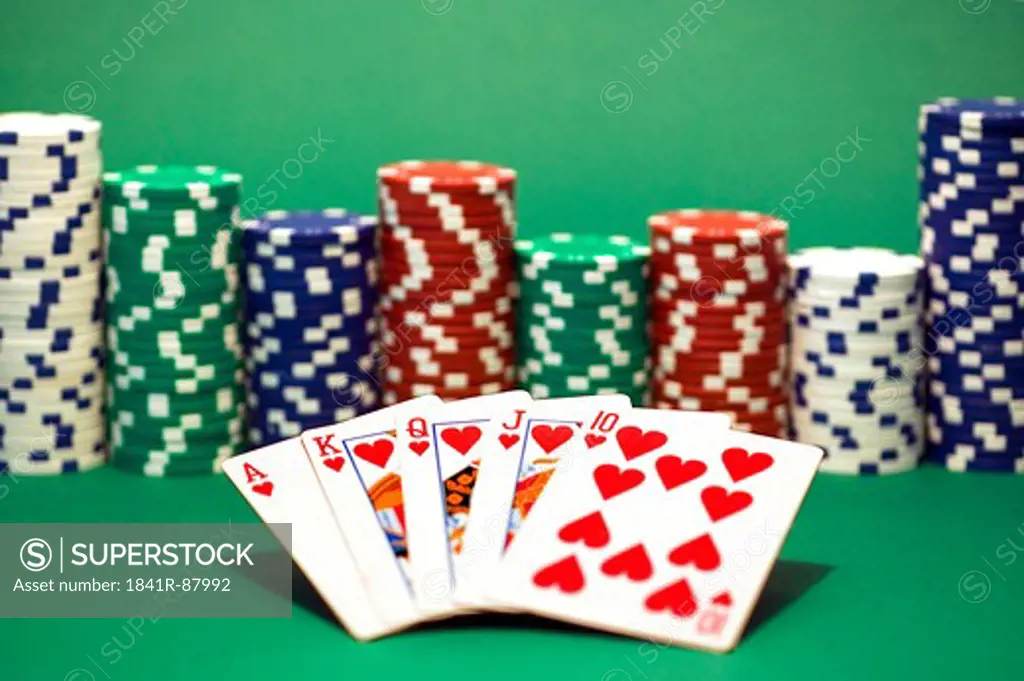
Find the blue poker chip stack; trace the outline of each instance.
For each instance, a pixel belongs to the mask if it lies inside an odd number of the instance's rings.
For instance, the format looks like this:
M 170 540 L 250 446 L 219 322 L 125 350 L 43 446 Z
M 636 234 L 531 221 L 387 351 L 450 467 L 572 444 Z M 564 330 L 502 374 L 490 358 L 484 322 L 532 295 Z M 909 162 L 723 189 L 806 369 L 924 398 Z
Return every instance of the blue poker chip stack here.
M 0 114 L 0 475 L 54 475 L 91 469 L 105 462 L 103 406 L 103 372 L 104 350 L 101 299 L 102 234 L 99 197 L 101 173 L 100 122 L 84 116 L 27 112 Z
M 243 224 L 242 242 L 246 268 L 246 294 L 245 311 L 250 418 L 250 445 L 261 446 L 300 434 L 305 429 L 343 421 L 378 407 L 380 395 L 377 379 L 378 331 L 378 254 L 376 217 L 362 216 L 337 208 L 321 211 L 290 212 L 275 211 Z
M 1004 98 L 989 100 L 944 100 L 922 107 L 919 123 L 920 218 L 922 230 L 922 251 L 927 265 L 928 381 L 928 457 L 954 471 L 1024 472 L 1024 275 L 1021 271 L 1024 253 L 1024 103 Z
M 917 468 L 924 449 L 924 412 L 922 402 L 922 259 L 875 248 L 812 248 L 790 255 L 791 283 L 791 435 L 796 441 L 819 446 L 826 452 L 820 470 L 836 474 L 875 475 L 903 472 Z

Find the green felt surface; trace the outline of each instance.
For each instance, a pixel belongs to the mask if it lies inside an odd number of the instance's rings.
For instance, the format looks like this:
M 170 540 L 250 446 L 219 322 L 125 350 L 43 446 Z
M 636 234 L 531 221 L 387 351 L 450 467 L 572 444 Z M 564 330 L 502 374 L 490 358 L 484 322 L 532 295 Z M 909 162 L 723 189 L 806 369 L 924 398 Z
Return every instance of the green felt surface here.
M 0 23 L 0 109 L 85 109 L 103 120 L 108 168 L 144 163 L 217 163 L 244 173 L 248 210 L 337 206 L 373 211 L 377 165 L 402 158 L 457 157 L 498 161 L 520 170 L 521 231 L 644 232 L 646 215 L 661 209 L 709 205 L 775 212 L 791 219 L 793 246 L 869 244 L 916 251 L 916 117 L 919 104 L 944 95 L 1024 95 L 1024 4 L 1011 0 L 735 0 L 612 2 L 601 0 L 434 0 L 412 1 L 116 0 L 93 2 L 11 0 Z M 1024 560 L 1006 541 L 1024 547 L 1024 482 L 1010 477 L 950 474 L 932 469 L 878 481 L 822 477 L 815 483 L 757 616 L 761 621 L 728 657 L 654 648 L 641 642 L 520 620 L 440 626 L 369 645 L 356 645 L 331 622 L 300 606 L 288 621 L 160 621 L 133 640 L 119 620 L 0 621 L 0 679 L 238 679 L 307 678 L 448 679 L 458 674 L 503 679 L 630 681 L 694 679 L 935 679 L 1020 678 Z M 225 480 L 143 480 L 108 470 L 70 479 L 0 481 L 0 521 L 217 521 L 253 518 Z M 977 604 L 964 600 L 957 585 L 973 569 L 992 580 L 989 596 Z M 963 584 L 968 599 L 978 599 L 983 583 L 975 573 Z
M 462 671 L 508 681 L 524 678 L 593 681 L 778 678 L 831 680 L 1017 678 L 1022 658 L 1020 643 L 1024 597 L 1024 490 L 1020 479 L 1011 476 L 959 475 L 930 467 L 910 474 L 876 479 L 819 476 L 814 483 L 748 631 L 737 650 L 725 656 L 659 647 L 645 642 L 553 625 L 527 618 L 443 624 L 369 644 L 356 644 L 334 623 L 303 605 L 295 605 L 291 620 L 159 620 L 134 637 L 124 620 L 0 620 L 0 639 L 4 640 L 3 679 L 91 679 L 73 670 L 84 669 L 97 679 L 320 679 L 364 677 L 445 680 Z M 3 481 L 0 517 L 5 521 L 250 521 L 256 518 L 226 479 L 146 480 L 103 469 L 74 479 L 23 479 Z

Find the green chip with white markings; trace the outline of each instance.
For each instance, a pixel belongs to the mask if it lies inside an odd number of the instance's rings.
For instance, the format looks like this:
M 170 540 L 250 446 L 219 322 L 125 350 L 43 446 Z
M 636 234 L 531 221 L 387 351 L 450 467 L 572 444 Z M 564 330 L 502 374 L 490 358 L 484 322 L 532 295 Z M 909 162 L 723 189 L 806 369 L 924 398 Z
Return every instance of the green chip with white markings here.
M 164 205 L 178 205 L 182 208 L 191 208 L 189 201 L 213 197 L 226 200 L 231 204 L 237 204 L 240 197 L 242 177 L 239 173 L 230 171 L 211 165 L 188 166 L 184 165 L 141 165 L 122 171 L 106 172 L 103 176 L 103 195 L 117 204 L 118 200 L 145 199 L 159 201 Z
M 241 251 L 238 238 L 241 177 L 236 173 L 212 166 L 139 166 L 127 170 L 104 174 L 104 208 L 107 340 L 110 351 L 107 366 L 107 421 L 112 464 L 121 469 L 152 476 L 200 475 L 220 472 L 220 461 L 244 448 L 245 397 L 241 319 Z
M 538 398 L 615 393 L 627 394 L 637 404 L 642 404 L 649 370 L 646 322 L 649 247 L 625 236 L 573 235 L 556 233 L 536 239 L 520 239 L 515 244 L 519 274 L 520 293 L 517 320 L 517 352 L 521 386 Z
M 616 235 L 609 236 L 589 234 L 552 233 L 552 234 L 534 239 L 520 239 L 515 242 L 515 249 L 517 256 L 526 262 L 537 264 L 543 263 L 549 268 L 553 265 L 583 267 L 598 266 L 597 271 L 613 271 L 638 263 L 646 263 L 651 251 L 648 245 L 639 243 L 629 237 Z

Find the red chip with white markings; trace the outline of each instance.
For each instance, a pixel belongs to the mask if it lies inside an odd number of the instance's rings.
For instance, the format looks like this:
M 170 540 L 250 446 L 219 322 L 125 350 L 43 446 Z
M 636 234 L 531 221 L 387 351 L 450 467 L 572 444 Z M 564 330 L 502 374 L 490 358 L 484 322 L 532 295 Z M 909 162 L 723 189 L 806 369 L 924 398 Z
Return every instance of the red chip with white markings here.
M 772 216 L 742 211 L 704 210 L 674 210 L 648 218 L 651 240 L 651 342 L 654 365 L 650 386 L 655 407 L 722 411 L 732 415 L 738 428 L 778 437 L 786 433 L 786 381 L 787 332 L 785 298 L 787 271 L 786 264 L 788 224 Z
M 512 302 L 515 292 L 514 242 L 516 223 L 515 196 L 516 172 L 510 168 L 472 161 L 402 161 L 378 169 L 378 198 L 380 211 L 382 344 L 384 349 L 382 380 L 386 403 L 428 393 L 454 399 L 514 388 L 515 358 L 514 340 L 515 318 Z
M 378 179 L 384 184 L 418 193 L 428 193 L 432 191 L 467 191 L 483 194 L 492 194 L 500 190 L 513 191 L 517 175 L 513 169 L 497 165 L 474 161 L 453 161 L 439 160 L 433 161 L 409 160 L 385 165 L 378 169 Z

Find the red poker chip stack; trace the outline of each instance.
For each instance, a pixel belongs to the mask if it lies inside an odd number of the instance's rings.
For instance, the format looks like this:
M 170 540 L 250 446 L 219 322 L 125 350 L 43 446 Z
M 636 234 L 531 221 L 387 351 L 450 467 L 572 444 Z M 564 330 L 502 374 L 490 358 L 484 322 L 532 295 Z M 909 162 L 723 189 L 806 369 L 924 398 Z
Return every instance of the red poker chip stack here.
M 778 437 L 786 434 L 787 415 L 786 364 L 787 360 L 786 285 L 787 223 L 770 216 L 747 212 L 684 210 L 656 214 L 647 220 L 651 234 L 651 341 L 654 366 L 652 377 L 652 405 L 661 408 L 700 410 L 730 413 L 737 428 Z
M 429 393 L 452 400 L 515 388 L 515 274 L 513 245 L 515 234 L 515 170 L 471 161 L 406 161 L 381 167 L 378 172 L 381 249 L 382 371 L 383 401 L 389 404 Z

